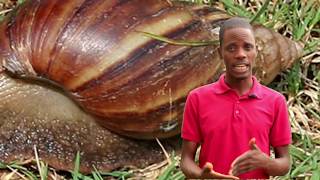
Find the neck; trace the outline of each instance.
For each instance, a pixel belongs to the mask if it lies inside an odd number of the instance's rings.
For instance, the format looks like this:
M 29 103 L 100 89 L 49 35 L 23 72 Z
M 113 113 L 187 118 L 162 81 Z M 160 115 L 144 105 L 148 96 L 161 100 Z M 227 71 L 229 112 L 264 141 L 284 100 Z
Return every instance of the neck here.
M 252 76 L 247 77 L 249 78 L 241 79 L 237 79 L 231 78 L 226 74 L 225 78 L 225 82 L 231 89 L 235 90 L 238 95 L 241 96 L 247 93 L 251 88 L 253 84 L 252 77 Z

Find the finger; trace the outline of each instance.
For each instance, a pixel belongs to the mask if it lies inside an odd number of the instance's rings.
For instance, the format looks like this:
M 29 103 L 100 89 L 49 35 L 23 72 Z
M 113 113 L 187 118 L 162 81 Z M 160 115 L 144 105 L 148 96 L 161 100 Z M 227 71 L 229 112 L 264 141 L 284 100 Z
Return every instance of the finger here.
M 238 180 L 239 178 L 235 176 L 231 175 L 227 175 L 223 174 L 213 171 L 212 172 L 212 176 L 216 178 L 227 179 L 234 179 Z
M 233 161 L 231 165 L 231 170 L 234 166 L 235 168 L 235 166 L 242 158 L 242 156 L 237 157 L 234 161 Z
M 256 150 L 257 148 L 256 143 L 256 139 L 255 138 L 251 138 L 249 141 L 249 146 L 251 150 Z
M 231 174 L 236 176 L 243 173 L 254 170 L 258 168 L 259 168 L 259 161 L 256 161 L 256 160 L 249 157 L 250 158 L 245 159 L 245 160 L 238 163 L 231 169 Z M 256 152 L 258 153 L 257 150 Z
M 236 162 L 232 168 L 231 167 L 231 171 L 230 169 L 232 175 L 238 175 L 240 171 L 242 174 L 244 171 L 251 170 L 253 165 L 253 159 L 249 156 Z M 250 155 L 249 152 L 248 155 Z
M 244 153 L 236 158 L 231 164 L 231 168 L 232 168 L 238 163 L 243 161 L 248 158 L 248 154 L 249 152 L 248 151 Z
M 213 164 L 209 162 L 206 162 L 204 166 L 203 167 L 203 171 L 204 175 L 206 173 L 211 174 L 212 177 L 226 179 L 234 179 L 238 180 L 240 178 L 230 175 L 225 175 L 217 172 L 213 170 Z
M 256 139 L 254 137 L 252 138 L 251 138 L 249 142 L 249 146 L 251 150 L 256 150 L 260 151 L 260 149 L 257 145 L 256 143 Z
M 211 172 L 213 170 L 213 166 L 212 163 L 208 162 L 203 166 L 203 171 L 207 173 Z
M 255 167 L 251 165 L 247 165 L 243 166 L 237 166 L 236 168 L 232 169 L 232 174 L 233 176 L 237 176 L 241 174 L 246 173 L 255 169 Z
M 231 170 L 231 174 L 234 175 L 238 175 L 241 170 L 246 168 L 248 165 L 247 161 L 243 161 L 243 162 L 236 163 L 232 169 Z

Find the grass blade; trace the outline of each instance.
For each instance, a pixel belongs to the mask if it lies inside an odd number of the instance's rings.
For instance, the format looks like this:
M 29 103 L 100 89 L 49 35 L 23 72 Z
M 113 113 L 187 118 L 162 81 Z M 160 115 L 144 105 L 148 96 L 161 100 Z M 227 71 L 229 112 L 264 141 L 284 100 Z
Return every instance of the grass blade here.
M 270 0 L 266 0 L 262 7 L 261 7 L 257 13 L 250 21 L 252 23 L 256 21 L 256 19 L 260 17 L 260 15 L 266 11 L 270 2 Z
M 161 36 L 147 32 L 140 31 L 136 31 L 142 33 L 146 36 L 160 41 L 175 45 L 184 46 L 205 46 L 219 44 L 219 42 L 218 40 L 212 41 L 195 41 L 179 40 L 175 40 L 167 38 L 168 37 Z
M 318 166 L 318 168 L 312 172 L 312 175 L 310 180 L 319 180 L 320 178 L 320 166 Z
M 82 176 L 81 175 L 79 172 L 80 166 L 80 152 L 78 151 L 75 158 L 75 166 L 73 172 L 71 172 L 73 179 L 74 180 L 79 180 L 77 179 Z
M 291 176 L 291 177 L 295 177 L 300 173 L 306 172 L 307 171 L 311 169 L 312 168 L 308 165 L 305 164 L 309 161 L 320 152 L 320 151 L 316 151 L 311 154 L 313 155 L 311 155 L 304 160 L 301 164 L 292 171 Z
M 157 179 L 158 180 L 166 180 L 170 178 L 168 177 L 171 177 L 172 172 L 175 170 L 176 166 L 176 160 L 172 158 L 172 162 L 165 170 Z
M 102 176 L 101 175 L 98 170 L 97 170 L 95 166 L 93 166 L 94 170 L 94 172 L 92 173 L 95 180 L 103 180 Z

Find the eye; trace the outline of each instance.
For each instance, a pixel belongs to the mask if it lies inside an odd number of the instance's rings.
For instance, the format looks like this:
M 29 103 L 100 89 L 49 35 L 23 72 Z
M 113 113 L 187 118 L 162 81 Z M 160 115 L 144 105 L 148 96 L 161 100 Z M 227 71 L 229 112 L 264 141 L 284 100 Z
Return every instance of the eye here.
M 247 51 L 249 51 L 255 48 L 254 47 L 252 44 L 245 44 L 244 49 Z
M 236 46 L 234 45 L 229 45 L 231 46 L 227 46 L 227 48 L 226 48 L 228 52 L 232 52 L 236 51 Z

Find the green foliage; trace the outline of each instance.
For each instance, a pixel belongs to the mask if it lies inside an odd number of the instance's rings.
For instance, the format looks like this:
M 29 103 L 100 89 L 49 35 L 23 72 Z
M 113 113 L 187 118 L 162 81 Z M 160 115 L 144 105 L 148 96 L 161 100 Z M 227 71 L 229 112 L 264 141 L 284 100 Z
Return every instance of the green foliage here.
M 256 14 L 257 15 L 253 15 L 255 16 L 251 18 L 251 23 L 256 21 L 256 19 L 258 19 L 261 15 L 261 14 L 265 13 L 267 9 L 270 2 L 270 0 L 266 0 L 263 5 Z
M 29 179 L 37 180 L 38 178 L 34 173 L 27 168 L 23 166 L 23 164 L 13 161 L 15 162 L 12 162 L 8 164 L 7 164 L 0 162 L 0 169 L 8 169 L 12 171 L 13 170 L 14 170 L 20 173 L 25 176 Z
M 158 176 L 157 180 L 181 180 L 185 179 L 185 175 L 178 169 L 179 165 L 179 161 L 175 158 L 174 152 L 171 156 L 171 164 L 169 164 L 159 177 Z
M 318 169 L 317 162 L 318 156 L 320 152 L 319 150 L 314 150 L 311 155 L 310 155 L 303 161 L 297 166 L 294 168 L 292 168 L 292 171 L 290 173 L 290 178 L 295 178 L 300 174 L 307 172 L 311 170 L 316 170 Z
M 316 4 L 316 1 L 312 0 L 311 1 L 307 1 L 307 4 L 302 3 L 298 0 L 294 0 L 289 7 L 289 12 L 292 13 L 291 16 L 287 16 L 288 19 L 289 17 L 289 23 L 290 21 L 292 27 L 293 39 L 298 40 L 302 39 L 304 35 L 306 35 L 308 31 L 314 27 L 320 20 L 320 12 L 318 9 L 314 8 Z
M 103 177 L 111 177 L 120 179 L 124 179 L 129 177 L 133 174 L 131 172 L 123 171 L 104 172 L 99 172 L 95 166 L 93 166 L 94 171 L 90 174 L 89 175 L 85 175 L 80 172 L 80 152 L 77 152 L 74 162 L 75 162 L 74 165 L 75 163 L 74 169 L 71 173 L 73 180 L 101 180 L 105 178 Z
M 285 1 L 264 1 L 220 0 L 229 14 L 248 18 L 267 27 L 271 28 L 294 40 L 304 42 L 304 56 L 314 56 L 319 58 L 320 36 L 320 2 L 317 0 L 303 1 L 297 0 Z M 306 61 L 299 60 L 291 69 L 279 75 L 278 80 L 273 82 L 271 87 L 293 99 L 296 106 L 304 110 L 306 114 L 300 115 L 304 118 L 304 125 L 313 119 L 320 121 L 320 111 L 319 107 L 320 101 L 320 71 L 319 64 L 310 64 L 310 60 Z M 320 179 L 320 141 L 310 135 L 303 126 L 296 116 L 292 117 L 292 125 L 298 129 L 298 132 L 293 133 L 294 143 L 290 148 L 290 153 L 292 156 L 292 167 L 290 172 L 285 176 L 279 179 L 312 179 L 310 180 Z M 317 102 L 311 102 L 307 95 L 303 96 L 306 87 L 310 87 L 317 92 Z M 310 78 L 311 85 L 304 80 Z M 299 111 L 297 113 L 304 113 Z M 320 132 L 319 129 L 315 131 Z M 318 106 L 314 106 L 316 103 Z
M 240 5 L 236 3 L 232 0 L 221 0 L 221 1 L 224 5 L 226 10 L 227 10 L 229 14 L 238 16 L 245 17 L 249 18 L 254 16 L 251 12 L 247 11 L 245 7 Z
M 295 63 L 293 67 L 289 72 L 286 77 L 286 82 L 288 82 L 288 84 L 287 91 L 289 95 L 294 96 L 298 93 L 302 86 L 302 82 L 300 76 L 301 72 L 301 68 L 299 63 Z
M 80 152 L 78 151 L 75 158 L 75 164 L 74 169 L 71 173 L 73 178 L 73 180 L 77 180 L 83 176 L 79 173 L 80 165 Z
M 19 0 L 17 1 L 18 5 L 19 5 L 25 2 L 25 0 Z
M 133 174 L 132 172 L 124 171 L 115 171 L 111 172 L 100 172 L 100 174 L 104 176 L 108 176 L 117 177 L 119 179 L 124 179 L 132 176 Z

